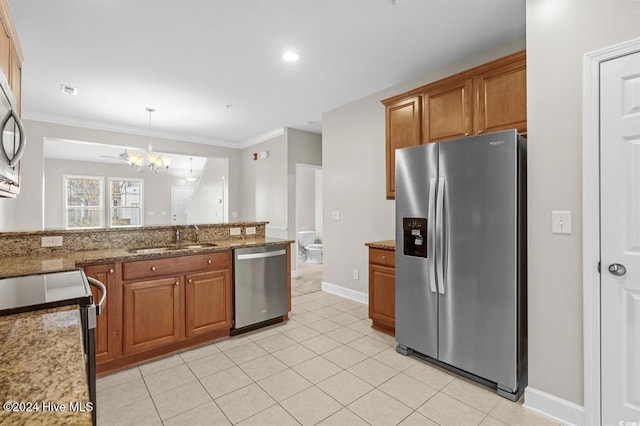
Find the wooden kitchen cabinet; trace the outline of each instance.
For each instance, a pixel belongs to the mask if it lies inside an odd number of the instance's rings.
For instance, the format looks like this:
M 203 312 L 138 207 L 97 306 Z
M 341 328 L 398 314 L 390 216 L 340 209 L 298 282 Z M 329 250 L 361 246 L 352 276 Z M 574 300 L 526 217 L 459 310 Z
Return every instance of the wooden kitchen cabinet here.
M 437 84 L 430 85 L 423 95 L 424 108 L 423 121 L 424 134 L 423 143 L 427 143 L 469 136 L 473 131 L 473 113 L 472 90 L 473 79 L 469 78 L 442 81 Z
M 477 100 L 474 113 L 474 130 L 475 134 L 491 132 L 516 128 L 519 133 L 526 133 L 527 127 L 526 92 L 526 58 L 523 51 L 515 56 L 508 57 L 509 61 L 499 62 L 485 71 L 477 75 L 474 80 L 474 87 Z
M 395 199 L 395 149 L 411 146 L 453 139 L 490 132 L 515 128 L 520 133 L 526 133 L 526 51 L 521 51 L 434 82 L 382 101 L 386 109 L 386 199 Z
M 195 255 L 127 262 L 122 264 L 123 290 L 123 325 L 124 333 L 123 348 L 125 354 L 146 351 L 167 346 L 180 341 L 194 337 L 209 334 L 228 335 L 231 325 L 231 255 L 229 251 Z
M 116 264 L 102 264 L 84 267 L 85 275 L 96 279 L 104 284 L 107 290 L 107 296 L 101 314 L 97 317 L 95 334 L 96 356 L 96 363 L 98 364 L 110 361 L 117 358 L 121 351 L 121 338 L 120 323 L 118 319 L 120 305 L 112 302 L 117 299 L 116 294 L 118 291 L 116 280 Z M 101 292 L 97 288 L 92 286 L 91 288 L 95 305 L 98 304 L 102 296 Z
M 123 284 L 123 354 L 129 354 L 149 350 L 168 345 L 181 339 L 182 313 L 181 278 L 177 276 L 154 279 L 146 281 Z
M 231 300 L 231 276 L 230 269 L 185 275 L 185 292 L 186 338 L 222 329 L 228 330 L 232 327 Z
M 372 326 L 395 335 L 395 251 L 376 248 L 369 248 L 369 316 L 372 321 Z
M 413 96 L 405 99 L 395 100 L 386 105 L 386 156 L 387 198 L 395 198 L 395 149 L 419 145 L 421 142 L 421 96 Z

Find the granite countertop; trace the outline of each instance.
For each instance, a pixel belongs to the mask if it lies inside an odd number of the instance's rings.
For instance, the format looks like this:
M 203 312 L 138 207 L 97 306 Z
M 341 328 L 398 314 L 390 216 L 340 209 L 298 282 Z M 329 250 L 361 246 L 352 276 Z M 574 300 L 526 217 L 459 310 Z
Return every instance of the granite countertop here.
M 395 240 L 383 240 L 385 241 L 368 242 L 364 245 L 372 248 L 375 248 L 389 250 L 395 250 Z
M 0 317 L 0 402 L 13 402 L 38 403 L 37 412 L 34 405 L 31 412 L 10 411 L 0 410 L 0 424 L 23 425 L 90 425 L 92 420 L 90 411 L 71 411 L 70 403 L 79 403 L 83 405 L 89 402 L 88 384 L 84 359 L 80 313 L 78 305 L 67 306 Z M 62 405 L 65 411 L 54 411 L 52 407 Z
M 88 264 L 151 259 L 223 251 L 236 248 L 283 244 L 292 244 L 294 240 L 287 240 L 271 238 L 259 238 L 257 239 L 237 239 L 207 242 L 201 240 L 201 244 L 213 243 L 217 246 L 187 249 L 188 248 L 153 254 L 133 253 L 128 249 L 122 248 L 77 251 L 58 255 L 34 256 L 21 256 L 0 258 L 0 278 L 4 278 L 45 273 L 70 271 Z M 189 242 L 184 245 L 197 244 L 193 242 Z

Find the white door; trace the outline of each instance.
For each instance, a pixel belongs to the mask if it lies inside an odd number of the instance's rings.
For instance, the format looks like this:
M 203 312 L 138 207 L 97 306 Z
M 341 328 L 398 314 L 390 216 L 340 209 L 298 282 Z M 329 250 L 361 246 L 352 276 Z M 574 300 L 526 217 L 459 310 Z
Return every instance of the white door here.
M 600 147 L 601 153 L 601 336 L 602 425 L 640 424 L 640 52 L 601 63 L 600 77 L 601 123 Z
M 193 193 L 193 187 L 179 187 L 173 186 L 171 189 L 171 225 L 180 225 L 187 223 L 186 211 Z

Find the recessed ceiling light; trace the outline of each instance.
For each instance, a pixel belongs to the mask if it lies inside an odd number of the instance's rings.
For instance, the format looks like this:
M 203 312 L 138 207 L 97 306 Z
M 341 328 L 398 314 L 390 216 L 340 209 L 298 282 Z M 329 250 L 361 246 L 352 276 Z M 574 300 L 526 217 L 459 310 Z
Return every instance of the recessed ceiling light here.
M 282 59 L 288 62 L 294 62 L 298 61 L 300 57 L 299 56 L 296 52 L 290 51 L 287 52 L 282 55 Z
M 78 89 L 75 87 L 70 86 L 68 85 L 62 84 L 61 87 L 61 92 L 66 94 L 73 95 L 77 95 Z

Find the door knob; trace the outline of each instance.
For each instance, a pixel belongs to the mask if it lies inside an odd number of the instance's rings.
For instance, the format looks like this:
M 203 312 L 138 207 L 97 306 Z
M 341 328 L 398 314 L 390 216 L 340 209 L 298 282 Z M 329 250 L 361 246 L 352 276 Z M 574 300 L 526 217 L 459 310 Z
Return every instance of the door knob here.
M 615 263 L 610 265 L 608 269 L 611 274 L 617 276 L 622 276 L 626 274 L 626 267 L 621 264 Z

